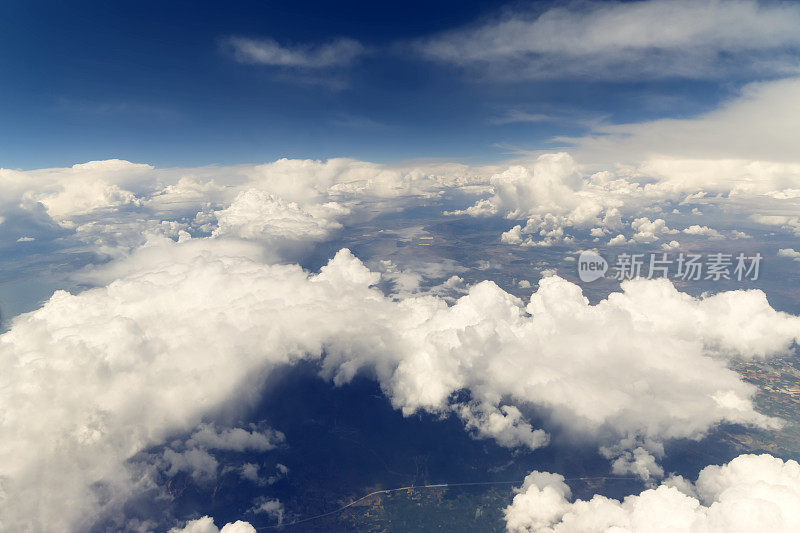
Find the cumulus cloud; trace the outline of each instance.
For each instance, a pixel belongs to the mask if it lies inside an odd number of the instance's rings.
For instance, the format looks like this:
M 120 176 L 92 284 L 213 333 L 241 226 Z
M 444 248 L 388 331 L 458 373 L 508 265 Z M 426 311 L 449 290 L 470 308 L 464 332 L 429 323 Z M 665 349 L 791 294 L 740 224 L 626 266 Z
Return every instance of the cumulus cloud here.
M 694 484 L 681 478 L 669 480 L 657 487 L 619 501 L 596 495 L 588 501 L 570 501 L 571 492 L 562 475 L 539 472 L 534 472 L 529 475 L 505 512 L 507 531 L 514 533 L 598 533 L 612 531 L 631 533 L 648 533 L 654 531 L 696 533 L 741 533 L 764 532 L 788 533 L 800 529 L 800 465 L 792 460 L 785 461 L 766 454 L 762 455 L 742 455 L 723 465 L 703 468 Z
M 620 234 L 619 234 L 609 239 L 609 240 L 607 244 L 609 246 L 619 246 L 627 244 L 627 241 L 624 235 Z
M 248 239 L 267 245 L 277 254 L 292 258 L 309 243 L 329 240 L 350 222 L 454 193 L 484 194 L 475 204 L 448 214 L 480 217 L 501 216 L 518 222 L 500 236 L 503 243 L 532 247 L 572 244 L 587 233 L 598 242 L 609 239 L 612 246 L 629 242 L 651 243 L 674 233 L 669 217 L 643 216 L 646 212 L 659 213 L 671 211 L 674 204 L 715 204 L 752 213 L 751 219 L 761 224 L 779 226 L 789 232 L 800 233 L 800 214 L 759 214 L 753 203 L 773 202 L 772 211 L 790 212 L 795 209 L 791 192 L 800 181 L 776 168 L 756 179 L 723 181 L 724 172 L 686 164 L 650 161 L 635 169 L 625 167 L 594 173 L 567 153 L 543 154 L 533 161 L 490 174 L 494 169 L 447 165 L 392 167 L 342 158 L 325 161 L 283 159 L 263 165 L 188 169 L 161 169 L 116 160 L 35 171 L 0 171 L 11 199 L 0 211 L 16 225 L 17 237 L 30 229 L 15 223 L 22 221 L 21 212 L 41 219 L 42 232 L 69 237 L 62 242 L 73 247 L 78 243 L 95 253 L 116 258 L 159 236 L 175 240 L 201 236 Z M 693 224 L 685 232 L 704 231 L 706 236 L 721 238 L 721 232 L 707 225 Z M 42 241 L 46 234 L 30 231 L 29 237 Z M 695 179 L 695 173 L 718 176 Z
M 184 472 L 199 482 L 216 479 L 220 470 L 219 461 L 212 452 L 219 451 L 244 453 L 249 451 L 264 452 L 272 450 L 284 442 L 283 434 L 266 427 L 257 427 L 253 425 L 248 429 L 236 427 L 221 429 L 211 424 L 205 423 L 200 425 L 185 442 L 177 440 L 171 442 L 156 459 L 157 466 L 170 477 L 174 476 L 179 472 Z M 247 463 L 240 470 L 243 478 L 263 484 L 258 474 L 258 465 Z
M 209 424 L 203 424 L 198 427 L 187 441 L 188 446 L 197 447 L 207 449 L 226 450 L 239 452 L 250 451 L 266 451 L 274 449 L 277 445 L 284 441 L 284 435 L 268 428 L 260 430 L 254 426 L 249 430 L 242 428 L 231 428 L 220 430 Z
M 321 356 L 326 318 L 334 309 L 312 311 L 318 303 L 328 301 L 334 307 L 346 305 L 337 292 L 353 285 L 363 297 L 355 307 L 367 308 L 372 297 L 367 285 L 373 278 L 343 255 L 312 282 L 299 267 L 260 265 L 238 257 L 196 256 L 182 263 L 174 263 L 167 253 L 161 261 L 106 287 L 87 291 L 75 296 L 59 291 L 37 312 L 19 317 L 0 343 L 4 365 L 0 460 L 5 492 L 0 521 L 24 529 L 48 529 L 54 524 L 70 524 L 73 529 L 83 529 L 99 516 L 101 499 L 111 507 L 145 479 L 134 481 L 124 463 L 139 451 L 197 425 L 205 414 L 245 392 L 273 367 L 300 358 Z M 281 340 L 285 326 L 303 316 L 311 337 L 293 335 L 287 344 Z M 225 435 L 213 439 L 201 431 L 195 438 L 214 446 L 237 435 Z M 307 287 L 309 299 L 303 304 L 295 281 Z M 101 497 L 90 488 L 102 485 L 114 498 Z M 287 306 L 277 303 L 295 301 L 300 307 Z M 186 460 L 208 458 L 198 453 Z M 266 284 L 259 289 L 259 276 Z
M 153 167 L 149 165 L 131 163 L 127 161 L 114 159 L 103 161 L 94 161 L 60 169 L 44 169 L 32 171 L 18 171 L 0 168 L 0 181 L 8 199 L 25 200 L 42 204 L 54 219 L 65 220 L 75 215 L 85 214 L 96 209 L 116 207 L 139 202 L 134 191 L 128 189 L 142 187 L 151 175 Z
M 241 62 L 279 67 L 310 69 L 323 69 L 350 65 L 365 52 L 364 46 L 352 39 L 340 38 L 324 44 L 291 46 L 283 45 L 272 39 L 252 39 L 240 37 L 232 37 L 226 42 L 232 48 L 235 59 Z
M 786 248 L 784 249 L 779 249 L 777 253 L 777 257 L 785 257 L 789 258 L 796 259 L 800 258 L 800 252 L 797 251 L 791 248 Z
M 711 239 L 719 240 L 724 239 L 724 236 L 714 229 L 706 226 L 696 225 L 692 225 L 682 230 L 683 234 L 698 236 L 703 236 L 707 237 Z
M 764 226 L 777 227 L 786 232 L 800 235 L 800 208 L 797 201 L 800 184 L 800 159 L 793 139 L 800 135 L 800 108 L 795 97 L 800 87 L 800 77 L 748 84 L 714 110 L 692 118 L 655 120 L 632 124 L 594 124 L 588 136 L 580 138 L 563 138 L 558 140 L 572 144 L 570 154 L 589 168 L 609 169 L 621 179 L 647 184 L 630 199 L 641 198 L 641 193 L 648 194 L 656 206 L 661 199 L 677 200 L 686 205 L 698 204 L 713 215 L 715 207 L 738 214 Z M 692 217 L 703 214 L 695 206 Z
M 509 11 L 492 20 L 432 37 L 416 43 L 416 48 L 427 58 L 459 66 L 484 69 L 494 78 L 567 78 L 632 79 L 673 77 L 712 78 L 741 74 L 782 75 L 798 72 L 797 53 L 800 49 L 796 28 L 800 22 L 800 10 L 792 4 L 761 3 L 754 0 L 702 0 L 647 0 L 634 2 L 579 2 L 533 12 Z
M 290 256 L 306 244 L 326 240 L 339 231 L 350 214 L 365 219 L 381 212 L 400 209 L 421 198 L 434 198 L 452 189 L 465 189 L 485 181 L 485 171 L 454 164 L 425 165 L 394 167 L 340 158 L 326 161 L 282 159 L 262 165 L 162 169 L 120 160 L 95 161 L 70 167 L 24 171 L 0 169 L 0 185 L 5 193 L 0 205 L 0 217 L 6 221 L 0 240 L 11 232 L 40 240 L 67 237 L 60 242 L 72 251 L 79 247 L 104 257 L 121 257 L 155 237 L 167 237 L 174 240 L 196 236 L 236 237 L 260 242 Z
M 588 172 L 569 153 L 542 154 L 526 165 L 515 165 L 490 177 L 488 195 L 465 209 L 447 213 L 451 215 L 467 215 L 475 217 L 500 216 L 513 220 L 525 220 L 525 224 L 516 225 L 501 235 L 501 242 L 526 246 L 550 246 L 558 244 L 569 244 L 577 240 L 575 230 L 585 232 L 598 240 L 607 235 L 618 234 L 610 240 L 612 245 L 624 244 L 627 240 L 619 231 L 629 230 L 632 242 L 648 243 L 678 232 L 668 227 L 664 218 L 649 219 L 640 215 L 643 211 L 682 200 L 687 193 L 663 186 L 659 183 L 639 183 L 648 179 L 631 172 L 621 171 Z
M 631 228 L 635 232 L 632 237 L 634 241 L 644 243 L 650 243 L 660 239 L 663 235 L 670 235 L 678 233 L 678 231 L 667 227 L 666 223 L 664 219 L 657 219 L 652 221 L 646 217 L 641 217 L 634 220 L 631 224 Z
M 223 404 L 243 402 L 273 368 L 302 359 L 317 360 L 324 375 L 340 385 L 367 368 L 396 407 L 408 415 L 420 410 L 459 417 L 477 438 L 492 438 L 503 446 L 536 448 L 547 444 L 551 430 L 581 434 L 603 449 L 616 470 L 658 477 L 661 442 L 673 438 L 698 438 L 720 421 L 774 427 L 777 422 L 756 412 L 751 402 L 755 389 L 726 367 L 728 357 L 762 357 L 787 350 L 798 336 L 798 318 L 773 311 L 763 293 L 738 291 L 696 299 L 682 294 L 666 281 L 632 281 L 597 305 L 590 305 L 578 287 L 555 276 L 544 278 L 527 304 L 488 281 L 469 286 L 455 276 L 424 294 L 419 290 L 426 273 L 386 266 L 383 279 L 395 282 L 398 292 L 388 297 L 374 287 L 381 278 L 344 250 L 318 273 L 308 273 L 268 252 L 279 242 L 316 242 L 327 239 L 353 216 L 366 217 L 454 191 L 489 193 L 460 214 L 523 220 L 501 237 L 505 242 L 534 246 L 571 242 L 575 227 L 603 239 L 664 239 L 675 232 L 665 219 L 634 214 L 655 202 L 685 198 L 686 189 L 637 182 L 633 174 L 587 171 L 567 154 L 546 154 L 528 166 L 517 165 L 493 174 L 453 164 L 400 168 L 344 159 L 321 161 L 282 160 L 259 166 L 165 170 L 116 160 L 29 172 L 0 171 L 17 211 L 26 209 L 98 250 L 124 249 L 117 261 L 82 272 L 83 280 L 100 287 L 73 295 L 59 290 L 40 310 L 18 317 L 0 340 L 0 353 L 6 369 L 0 379 L 0 468 L 6 500 L 0 504 L 0 521 L 25 529 L 65 523 L 82 529 L 153 481 L 129 463 L 136 454 L 187 433 L 191 438 L 163 454 L 165 470 L 212 478 L 219 466 L 213 450 L 274 446 L 280 439 L 261 428 L 222 429 L 207 418 Z M 546 427 L 533 427 L 528 416 L 533 410 L 546 420 Z
M 275 519 L 278 524 L 282 524 L 285 512 L 284 505 L 278 499 L 271 499 L 261 498 L 250 511 L 251 512 L 257 514 L 264 514 Z
M 220 529 L 214 524 L 214 520 L 211 517 L 205 516 L 199 519 L 189 521 L 184 528 L 172 528 L 169 533 L 255 533 L 256 529 L 252 525 L 247 522 L 241 521 L 226 524 Z
M 680 233 L 717 239 L 726 238 L 721 231 L 706 224 L 691 224 L 681 230 L 672 227 L 680 214 L 679 206 L 703 205 L 709 209 L 706 218 L 712 225 L 721 211 L 740 214 L 759 224 L 780 227 L 785 231 L 800 235 L 800 209 L 797 204 L 795 190 L 800 184 L 800 165 L 739 160 L 646 159 L 633 166 L 619 165 L 613 170 L 591 171 L 591 166 L 579 162 L 567 152 L 540 155 L 522 165 L 514 165 L 490 177 L 487 192 L 472 205 L 446 214 L 480 218 L 498 216 L 525 223 L 516 224 L 500 235 L 501 242 L 524 247 L 570 245 L 585 237 L 593 238 L 596 243 L 609 238 L 608 245 L 651 244 L 664 239 L 667 250 L 673 241 L 668 237 Z M 751 238 L 746 232 L 726 231 L 734 239 Z M 689 217 L 698 218 L 702 213 L 694 206 Z M 645 213 L 665 214 L 659 218 Z
M 227 207 L 214 213 L 218 223 L 213 232 L 213 236 L 233 236 L 245 239 L 263 240 L 275 245 L 288 242 L 311 242 L 324 240 L 330 237 L 333 232 L 343 227 L 336 219 L 347 214 L 350 210 L 336 203 L 313 204 L 304 208 L 294 202 L 287 202 L 269 193 L 253 189 L 249 189 L 240 193 L 234 201 Z
M 323 375 L 343 385 L 364 368 L 377 378 L 393 405 L 407 414 L 421 410 L 458 416 L 478 438 L 493 438 L 502 445 L 534 448 L 547 444 L 545 429 L 533 427 L 524 414 L 533 408 L 545 414 L 550 428 L 576 432 L 607 446 L 621 445 L 618 457 L 641 446 L 652 453 L 665 438 L 699 438 L 720 421 L 774 427 L 775 421 L 756 412 L 751 401 L 756 389 L 726 367 L 727 357 L 760 357 L 785 351 L 798 336 L 800 318 L 773 311 L 760 291 L 735 291 L 699 299 L 678 292 L 668 281 L 632 280 L 601 303 L 590 305 L 577 286 L 555 276 L 543 278 L 527 305 L 490 282 L 478 283 L 453 304 L 433 295 L 388 298 L 374 287 L 380 278 L 344 249 L 316 274 L 294 265 L 260 263 L 215 239 L 193 239 L 184 243 L 161 242 L 162 252 L 131 256 L 116 272 L 120 279 L 76 295 L 58 291 L 40 310 L 17 317 L 0 341 L 5 370 L 0 378 L 0 469 L 5 497 L 0 506 L 0 523 L 24 529 L 49 529 L 55 523 L 82 530 L 152 480 L 134 472 L 129 460 L 141 451 L 188 432 L 190 445 L 167 458 L 175 469 L 210 473 L 215 469 L 210 449 L 267 449 L 278 441 L 276 434 L 244 429 L 221 430 L 202 423 L 221 406 L 246 402 L 274 368 L 303 359 L 318 360 Z
M 451 215 L 465 215 L 480 217 L 500 215 L 513 220 L 527 220 L 524 226 L 515 227 L 501 237 L 503 242 L 528 246 L 547 246 L 568 242 L 574 239 L 567 233 L 569 228 L 587 228 L 600 225 L 610 229 L 622 227 L 618 208 L 623 204 L 616 196 L 621 184 L 626 190 L 637 185 L 626 182 L 623 186 L 619 181 L 608 183 L 609 173 L 599 173 L 586 177 L 577 163 L 568 153 L 542 154 L 530 166 L 514 165 L 490 178 L 490 195 L 479 200 L 473 205 L 463 210 L 447 213 Z

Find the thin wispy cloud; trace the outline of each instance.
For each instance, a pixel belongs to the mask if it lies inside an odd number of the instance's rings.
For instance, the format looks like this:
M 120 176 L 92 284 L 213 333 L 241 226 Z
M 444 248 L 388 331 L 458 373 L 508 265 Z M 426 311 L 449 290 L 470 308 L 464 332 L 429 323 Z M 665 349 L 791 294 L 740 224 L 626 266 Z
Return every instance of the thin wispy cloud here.
M 351 64 L 364 53 L 365 49 L 358 41 L 346 38 L 340 38 L 324 44 L 283 45 L 272 39 L 254 39 L 239 37 L 231 37 L 226 41 L 232 50 L 236 60 L 243 63 L 257 64 L 270 66 L 303 69 L 324 69 L 347 66 Z
M 389 125 L 365 116 L 345 114 L 342 114 L 331 120 L 330 119 L 330 124 L 339 127 L 366 130 L 383 130 L 390 129 Z
M 98 116 L 114 117 L 119 116 L 132 116 L 150 119 L 174 120 L 182 117 L 181 113 L 174 108 L 144 103 L 107 100 L 96 101 L 83 99 L 62 98 L 58 99 L 52 109 L 53 111 Z
M 497 125 L 503 125 L 517 123 L 532 123 L 553 122 L 559 119 L 548 114 L 540 113 L 534 113 L 512 109 L 501 115 L 490 119 L 490 123 Z
M 787 75 L 798 72 L 800 65 L 800 4 L 760 3 L 754 0 L 650 0 L 635 2 L 581 2 L 536 13 L 513 11 L 481 24 L 454 30 L 416 42 L 414 46 L 427 59 L 461 67 L 478 68 L 487 72 L 490 79 L 547 79 L 558 78 L 627 79 L 683 77 L 701 79 L 748 75 Z

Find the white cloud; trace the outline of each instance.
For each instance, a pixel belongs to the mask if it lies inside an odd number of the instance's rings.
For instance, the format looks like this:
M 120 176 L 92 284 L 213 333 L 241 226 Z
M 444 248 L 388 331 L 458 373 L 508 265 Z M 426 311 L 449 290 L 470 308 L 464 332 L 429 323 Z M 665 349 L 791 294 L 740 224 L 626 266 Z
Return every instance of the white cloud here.
M 615 175 L 647 184 L 630 199 L 647 195 L 656 203 L 660 199 L 681 200 L 686 204 L 697 204 L 690 210 L 693 217 L 702 216 L 704 210 L 713 216 L 715 207 L 747 217 L 760 224 L 780 227 L 782 231 L 800 234 L 800 208 L 797 203 L 797 192 L 800 188 L 800 158 L 793 139 L 800 137 L 800 110 L 796 96 L 800 87 L 800 78 L 748 84 L 714 110 L 692 118 L 656 120 L 633 124 L 596 124 L 589 135 L 583 138 L 559 139 L 575 145 L 570 151 L 576 159 L 588 168 L 614 169 Z
M 165 463 L 164 470 L 168 476 L 174 476 L 180 472 L 184 472 L 190 475 L 196 480 L 208 480 L 216 478 L 219 464 L 215 457 L 203 449 L 191 448 L 181 452 L 168 448 L 163 452 L 163 459 Z
M 663 446 L 657 442 L 648 442 L 646 446 L 638 446 L 634 440 L 628 440 L 614 446 L 601 448 L 601 453 L 609 459 L 613 459 L 612 466 L 612 472 L 617 475 L 623 475 L 633 474 L 648 482 L 653 478 L 661 478 L 664 474 L 663 470 L 657 461 L 664 455 Z
M 249 511 L 258 514 L 262 513 L 274 518 L 277 522 L 277 524 L 282 524 L 285 512 L 283 503 L 276 499 L 267 499 L 263 498 L 258 500 L 255 506 Z
M 215 526 L 214 521 L 211 517 L 205 516 L 199 519 L 189 521 L 184 528 L 173 528 L 168 533 L 255 533 L 256 529 L 248 522 L 238 521 L 226 524 L 220 529 Z
M 320 360 L 323 375 L 342 385 L 364 368 L 377 378 L 394 406 L 408 415 L 420 409 L 459 416 L 478 437 L 496 439 L 501 445 L 536 447 L 546 444 L 547 434 L 526 421 L 526 411 L 537 408 L 548 414 L 549 426 L 580 434 L 603 445 L 621 444 L 620 456 L 639 447 L 655 450 L 662 439 L 699 437 L 720 421 L 774 427 L 774 421 L 756 412 L 751 401 L 755 389 L 726 367 L 726 357 L 764 356 L 785 351 L 798 336 L 800 319 L 772 310 L 761 291 L 735 291 L 699 299 L 680 293 L 666 281 L 633 280 L 599 304 L 590 306 L 578 287 L 555 276 L 543 278 L 527 306 L 489 281 L 477 284 L 455 303 L 430 295 L 390 299 L 371 286 L 380 278 L 344 250 L 316 275 L 292 265 L 265 265 L 247 257 L 248 248 L 219 239 L 192 239 L 186 242 L 153 244 L 105 273 L 121 276 L 108 285 L 73 295 L 58 291 L 39 311 L 17 317 L 0 341 L 5 370 L 0 377 L 0 468 L 6 497 L 0 506 L 0 522 L 22 529 L 48 529 L 51 523 L 82 529 L 152 480 L 124 465 L 137 453 L 188 431 L 195 446 L 177 450 L 168 459 L 175 468 L 210 473 L 214 470 L 210 449 L 269 449 L 276 437 L 245 429 L 222 431 L 199 425 L 221 406 L 247 402 L 273 368 L 302 359 Z M 454 391 L 469 390 L 470 401 L 453 403 Z M 90 487 L 103 486 L 102 500 Z
M 570 502 L 570 490 L 561 475 L 538 472 L 530 474 L 505 512 L 507 529 L 511 533 L 600 533 L 612 531 L 623 533 L 679 532 L 692 533 L 790 533 L 800 529 L 800 465 L 792 460 L 786 461 L 766 455 L 742 455 L 721 466 L 712 465 L 702 469 L 694 485 L 681 478 L 669 480 L 656 488 L 626 497 L 622 502 L 597 495 L 588 501 L 578 500 Z
M 682 199 L 686 194 L 657 183 L 639 184 L 636 174 L 623 170 L 590 173 L 567 153 L 542 154 L 526 165 L 515 165 L 491 177 L 489 194 L 466 209 L 449 213 L 453 215 L 467 215 L 476 217 L 499 216 L 514 220 L 526 220 L 525 225 L 518 225 L 501 235 L 501 242 L 525 246 L 550 246 L 558 244 L 570 244 L 576 240 L 575 230 L 586 231 L 598 239 L 605 235 L 617 233 L 611 240 L 610 246 L 624 244 L 628 240 L 619 232 L 630 226 L 631 242 L 649 243 L 678 232 L 668 227 L 664 218 L 649 219 L 640 215 L 647 209 L 658 212 L 661 204 Z
M 217 406 L 241 396 L 273 367 L 303 357 L 319 357 L 328 328 L 323 317 L 335 313 L 333 308 L 348 305 L 337 292 L 352 287 L 353 307 L 366 309 L 375 297 L 366 287 L 372 277 L 340 255 L 340 266 L 333 264 L 311 282 L 298 266 L 265 266 L 234 256 L 211 255 L 202 253 L 175 264 L 169 254 L 152 256 L 144 269 L 106 287 L 87 291 L 75 296 L 59 291 L 38 312 L 18 317 L 0 343 L 6 370 L 2 375 L 3 421 L 0 431 L 0 463 L 6 496 L 0 511 L 0 522 L 24 529 L 47 529 L 49 524 L 71 524 L 71 528 L 83 529 L 101 509 L 90 487 L 100 482 L 113 497 L 106 500 L 112 507 L 145 479 L 134 481 L 124 464 L 136 452 L 163 441 L 172 433 L 189 430 Z M 305 323 L 308 330 L 285 344 L 280 333 L 292 322 Z M 306 287 L 308 299 L 301 296 L 297 281 Z M 325 310 L 317 304 L 327 301 L 332 307 Z M 33 475 L 45 469 L 46 476 Z M 337 351 L 335 340 L 329 349 Z
M 780 75 L 797 72 L 800 41 L 796 29 L 800 23 L 800 9 L 791 4 L 761 3 L 754 0 L 647 0 L 634 2 L 580 2 L 531 13 L 512 11 L 478 25 L 447 32 L 415 43 L 417 48 L 427 58 L 461 66 L 485 69 L 492 78 L 574 78 L 631 79 L 677 77 L 712 78 L 741 74 Z
M 490 195 L 464 210 L 456 211 L 447 214 L 481 217 L 500 215 L 513 220 L 527 220 L 524 227 L 513 228 L 502 237 L 503 242 L 528 246 L 546 246 L 571 242 L 574 238 L 566 232 L 570 228 L 588 228 L 599 226 L 610 229 L 621 229 L 621 215 L 618 208 L 622 206 L 621 196 L 629 197 L 638 184 L 615 179 L 609 180 L 610 173 L 599 173 L 586 177 L 574 159 L 568 153 L 542 154 L 529 166 L 515 165 L 490 177 Z
M 515 166 L 493 174 L 452 164 L 397 168 L 344 159 L 317 161 L 283 160 L 256 166 L 164 170 L 118 161 L 28 172 L 0 171 L 14 201 L 26 201 L 97 249 L 124 248 L 123 259 L 83 272 L 83 279 L 104 286 L 75 295 L 58 292 L 39 311 L 19 317 L 0 339 L 0 353 L 8 363 L 0 381 L 0 470 L 8 498 L 0 510 L 0 521 L 23 528 L 68 523 L 79 529 L 153 480 L 146 475 L 135 475 L 127 461 L 138 452 L 188 432 L 194 437 L 164 455 L 165 468 L 207 478 L 218 470 L 213 446 L 274 446 L 278 440 L 251 429 L 218 430 L 207 417 L 222 403 L 239 402 L 276 366 L 305 358 L 321 360 L 324 375 L 341 384 L 365 368 L 375 375 L 394 406 L 408 415 L 420 409 L 459 416 L 472 433 L 510 447 L 547 445 L 546 429 L 576 433 L 606 450 L 615 470 L 657 477 L 660 443 L 669 438 L 698 438 L 720 421 L 774 427 L 775 421 L 756 413 L 751 401 L 755 389 L 726 367 L 726 356 L 759 357 L 786 350 L 798 336 L 798 318 L 773 311 L 762 293 L 737 291 L 695 300 L 665 282 L 632 281 L 597 305 L 590 305 L 578 287 L 557 277 L 545 277 L 527 305 L 488 281 L 469 287 L 457 276 L 423 294 L 418 289 L 428 274 L 400 267 L 384 269 L 400 288 L 389 298 L 370 286 L 380 278 L 344 251 L 317 275 L 267 256 L 261 243 L 324 241 L 353 215 L 368 216 L 457 190 L 473 193 L 489 181 L 489 194 L 462 213 L 522 219 L 501 239 L 530 247 L 571 242 L 574 227 L 625 242 L 626 225 L 643 241 L 674 234 L 664 219 L 640 216 L 643 207 L 687 197 L 689 185 L 640 184 L 626 170 L 589 174 L 567 154 L 546 154 L 529 166 Z M 546 428 L 532 427 L 526 416 L 533 410 L 544 414 Z M 112 495 L 103 505 L 91 488 L 98 485 Z M 453 404 L 453 392 L 468 391 L 470 400 Z M 713 235 L 714 229 L 692 225 L 687 231 Z M 788 183 L 768 182 L 759 191 Z
M 24 172 L 0 168 L 0 181 L 7 199 L 13 199 L 40 202 L 52 217 L 60 221 L 101 208 L 113 208 L 138 202 L 137 195 L 128 188 L 139 187 L 152 175 L 153 167 L 149 165 L 136 164 L 116 159 L 102 161 L 95 161 L 74 165 L 68 168 L 44 169 Z
M 557 117 L 541 113 L 532 113 L 513 109 L 506 112 L 506 113 L 491 120 L 493 124 L 501 125 L 517 123 L 529 123 L 554 122 L 558 120 Z
M 486 170 L 454 164 L 437 164 L 395 167 L 341 158 L 326 161 L 282 159 L 262 165 L 160 169 L 119 160 L 95 161 L 70 167 L 21 171 L 0 169 L 0 187 L 5 192 L 0 207 L 0 218 L 14 220 L 14 226 L 6 229 L 42 240 L 68 236 L 60 242 L 74 252 L 78 245 L 104 256 L 123 256 L 153 237 L 164 236 L 174 239 L 200 235 L 232 236 L 259 241 L 291 256 L 305 244 L 324 240 L 340 229 L 349 213 L 365 218 L 386 211 L 397 210 L 422 198 L 436 197 L 453 188 L 467 191 L 486 180 Z M 23 224 L 27 218 L 37 218 L 38 227 Z
M 333 232 L 343 227 L 336 219 L 346 215 L 350 210 L 336 203 L 314 204 L 303 207 L 294 202 L 287 202 L 272 194 L 254 189 L 249 189 L 240 193 L 229 206 L 213 213 L 219 223 L 212 233 L 216 236 L 233 236 L 246 239 L 263 240 L 273 244 L 289 242 L 311 242 L 324 240 L 330 237 Z
M 641 217 L 634 220 L 631 224 L 631 228 L 635 232 L 632 238 L 634 241 L 642 243 L 651 243 L 659 239 L 663 236 L 678 233 L 678 231 L 667 227 L 665 220 L 660 218 L 652 221 L 646 217 Z
M 764 193 L 786 189 L 797 189 L 800 182 L 800 160 L 793 139 L 800 135 L 800 107 L 795 96 L 800 88 L 800 77 L 748 84 L 732 97 L 713 110 L 695 117 L 680 119 L 667 118 L 630 124 L 597 124 L 587 138 L 567 139 L 575 144 L 574 156 L 582 162 L 605 167 L 620 163 L 642 166 L 641 173 L 670 183 L 674 188 L 687 190 L 736 191 Z
M 769 226 L 779 226 L 784 231 L 792 233 L 795 235 L 800 235 L 800 215 L 773 215 L 755 214 L 750 216 L 750 219 L 757 223 Z M 800 212 L 800 211 L 790 205 L 788 210 Z
M 724 239 L 724 236 L 714 229 L 706 226 L 696 225 L 692 225 L 682 230 L 683 234 L 698 236 L 703 236 L 707 237 L 711 239 L 720 240 Z
M 209 424 L 201 424 L 186 442 L 187 446 L 205 449 L 224 450 L 240 452 L 249 451 L 266 451 L 274 449 L 277 445 L 284 441 L 284 435 L 271 429 L 260 430 L 252 426 L 251 431 L 241 428 L 232 428 L 220 430 Z
M 791 248 L 787 248 L 783 249 L 779 249 L 777 253 L 777 257 L 786 257 L 795 259 L 800 258 L 800 252 L 797 251 Z
M 607 242 L 608 246 L 617 246 L 624 245 L 628 242 L 623 234 L 619 234 L 614 237 L 613 237 Z
M 233 50 L 234 56 L 239 62 L 281 67 L 312 69 L 321 69 L 348 66 L 365 53 L 365 48 L 356 40 L 344 38 L 337 39 L 325 44 L 292 46 L 282 45 L 272 39 L 253 39 L 238 37 L 232 37 L 227 41 Z

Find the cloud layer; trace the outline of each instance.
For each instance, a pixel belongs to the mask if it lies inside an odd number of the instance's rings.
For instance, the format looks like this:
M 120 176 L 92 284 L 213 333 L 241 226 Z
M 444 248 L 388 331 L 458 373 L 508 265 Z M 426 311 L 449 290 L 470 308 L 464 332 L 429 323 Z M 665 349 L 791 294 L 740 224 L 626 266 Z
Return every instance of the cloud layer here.
M 421 410 L 458 416 L 478 438 L 495 438 L 501 445 L 536 448 L 547 444 L 547 432 L 531 426 L 525 413 L 533 409 L 546 414 L 550 428 L 578 433 L 599 443 L 622 470 L 635 470 L 627 455 L 658 458 L 664 438 L 698 438 L 722 421 L 773 427 L 776 422 L 754 411 L 751 399 L 756 389 L 726 367 L 726 357 L 761 357 L 785 350 L 800 334 L 799 318 L 773 311 L 760 291 L 724 293 L 698 300 L 676 291 L 668 282 L 638 280 L 596 305 L 589 305 L 578 287 L 557 277 L 545 278 L 527 306 L 489 281 L 478 284 L 452 306 L 437 296 L 386 297 L 374 287 L 380 277 L 343 249 L 316 275 L 293 265 L 267 265 L 254 260 L 252 247 L 214 238 L 150 244 L 107 273 L 120 279 L 76 295 L 58 291 L 40 310 L 16 318 L 10 330 L 0 337 L 0 352 L 5 370 L 1 378 L 0 472 L 5 496 L 0 504 L 0 523 L 22 529 L 82 529 L 114 510 L 137 490 L 152 489 L 152 479 L 128 461 L 140 451 L 198 427 L 185 448 L 166 458 L 176 469 L 214 467 L 203 451 L 221 446 L 268 446 L 274 439 L 243 430 L 219 433 L 201 425 L 224 405 L 246 405 L 273 369 L 303 359 L 318 360 L 322 374 L 341 385 L 366 368 L 376 377 L 394 406 L 408 414 Z M 457 391 L 468 391 L 468 399 L 457 399 Z
M 798 72 L 797 54 L 800 44 L 796 29 L 800 21 L 800 10 L 792 4 L 758 2 L 754 0 L 647 0 L 634 2 L 576 2 L 533 13 L 511 11 L 478 25 L 451 31 L 420 41 L 416 46 L 427 58 L 459 66 L 482 69 L 492 79 L 547 78 L 637 79 L 678 77 L 709 78 L 743 74 L 782 75 Z

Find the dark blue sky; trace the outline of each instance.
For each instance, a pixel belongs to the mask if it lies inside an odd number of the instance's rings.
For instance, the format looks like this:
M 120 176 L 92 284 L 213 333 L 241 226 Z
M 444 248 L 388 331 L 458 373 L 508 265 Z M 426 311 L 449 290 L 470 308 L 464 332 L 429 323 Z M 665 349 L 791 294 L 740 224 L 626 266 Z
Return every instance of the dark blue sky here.
M 451 159 L 472 163 L 505 159 L 516 149 L 552 148 L 551 136 L 585 133 L 588 121 L 634 121 L 663 116 L 685 116 L 712 107 L 743 80 L 704 80 L 670 77 L 641 80 L 632 75 L 621 81 L 581 75 L 520 79 L 426 59 L 413 50 L 413 42 L 459 28 L 474 28 L 512 9 L 529 14 L 545 12 L 552 4 L 515 4 L 512 8 L 491 2 L 292 2 L 116 1 L 112 2 L 11 0 L 4 3 L 0 26 L 2 80 L 0 86 L 0 167 L 29 169 L 114 157 L 165 166 L 262 162 L 280 157 L 352 157 L 381 162 L 421 158 Z M 365 52 L 347 65 L 328 68 L 296 68 L 238 62 L 227 43 L 230 38 L 271 39 L 286 47 L 314 47 L 345 37 L 361 42 Z M 509 121 L 520 114 L 548 116 L 546 120 Z

